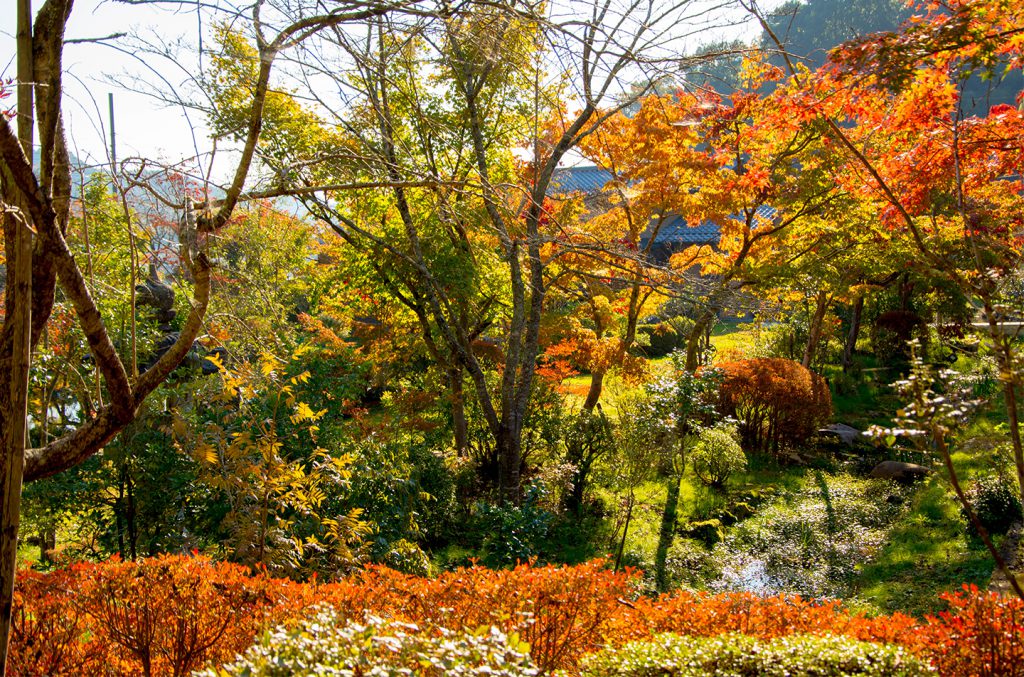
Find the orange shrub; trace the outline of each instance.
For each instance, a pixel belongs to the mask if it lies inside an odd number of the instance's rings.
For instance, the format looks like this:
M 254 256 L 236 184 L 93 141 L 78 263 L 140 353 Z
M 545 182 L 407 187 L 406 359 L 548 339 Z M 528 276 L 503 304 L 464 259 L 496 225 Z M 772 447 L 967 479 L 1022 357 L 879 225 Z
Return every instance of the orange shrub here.
M 293 617 L 312 602 L 315 588 L 259 575 L 253 576 L 242 566 L 225 563 L 211 563 L 207 558 L 165 555 L 136 562 L 113 560 L 100 564 L 82 563 L 46 576 L 24 572 L 18 579 L 16 605 L 18 624 L 10 645 L 13 674 L 28 675 L 54 674 L 48 666 L 59 666 L 61 674 L 108 674 L 187 675 L 207 663 L 226 661 L 250 645 L 258 632 L 268 625 Z
M 507 632 L 518 630 L 523 639 L 531 645 L 531 657 L 543 671 L 573 667 L 582 655 L 602 647 L 615 618 L 625 608 L 620 600 L 630 596 L 632 572 L 615 573 L 606 568 L 606 561 L 599 560 L 572 567 L 537 566 L 522 564 L 511 570 L 494 570 L 478 567 L 445 573 L 434 579 L 419 578 L 376 566 L 357 576 L 325 587 L 323 594 L 329 602 L 341 610 L 355 614 L 368 610 L 414 622 L 429 621 L 453 629 L 493 625 Z
M 980 591 L 974 585 L 965 587 L 958 593 L 941 595 L 950 604 L 950 610 L 928 620 L 927 633 L 927 651 L 941 674 L 969 677 L 1024 676 L 1024 602 L 1018 599 Z
M 72 570 L 61 570 L 45 575 L 31 571 L 19 571 L 15 590 L 8 667 L 9 673 L 15 675 L 88 674 L 90 667 L 102 665 L 106 662 L 106 646 L 94 636 L 90 638 L 86 632 L 87 625 L 84 612 L 77 603 L 77 577 Z
M 719 409 L 722 414 L 738 418 L 745 449 L 765 453 L 771 452 L 777 454 L 787 445 L 799 445 L 807 441 L 821 425 L 827 422 L 832 412 L 831 394 L 823 378 L 794 361 L 778 358 L 756 358 L 715 365 L 724 371 L 724 379 L 720 391 Z
M 840 634 L 858 640 L 900 644 L 914 651 L 918 644 L 919 620 L 900 614 L 868 618 L 861 614 L 851 614 L 843 609 L 840 602 L 807 600 L 797 596 L 759 597 L 749 593 L 708 594 L 684 591 L 655 598 L 638 600 L 631 611 L 617 620 L 615 631 L 616 643 L 643 639 L 659 633 L 668 632 L 686 635 L 711 636 L 726 633 L 739 633 L 765 639 L 795 634 Z
M 531 657 L 543 672 L 565 668 L 571 675 L 586 653 L 667 632 L 699 636 L 740 633 L 764 639 L 800 634 L 836 634 L 863 641 L 899 644 L 937 667 L 941 676 L 1024 676 L 1024 603 L 968 588 L 946 597 L 950 611 L 922 621 L 900 614 L 871 618 L 846 611 L 841 604 L 781 596 L 762 598 L 746 593 L 712 594 L 686 592 L 632 600 L 632 572 L 613 573 L 602 560 L 571 567 L 521 565 L 512 570 L 462 569 L 429 580 L 377 566 L 329 585 L 302 584 L 251 573 L 236 565 L 210 562 L 207 558 L 166 555 L 137 563 L 114 560 L 100 564 L 82 564 L 48 574 L 21 572 L 17 584 L 10 662 L 12 675 L 184 675 L 205 665 L 224 663 L 245 650 L 264 628 L 296 620 L 317 604 L 330 604 L 343 614 L 361 617 L 365 611 L 399 620 L 459 629 L 494 625 L 507 632 L 515 630 L 531 645 Z

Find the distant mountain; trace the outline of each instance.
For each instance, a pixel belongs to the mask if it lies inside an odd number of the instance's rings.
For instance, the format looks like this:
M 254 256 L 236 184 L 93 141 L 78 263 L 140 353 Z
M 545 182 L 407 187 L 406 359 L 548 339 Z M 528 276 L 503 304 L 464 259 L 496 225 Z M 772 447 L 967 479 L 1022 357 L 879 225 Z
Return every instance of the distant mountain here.
M 768 22 L 772 29 L 784 42 L 787 52 L 803 60 L 812 68 L 820 67 L 826 60 L 828 51 L 850 39 L 872 33 L 896 30 L 912 13 L 901 0 L 789 0 L 772 13 Z M 1007 75 L 995 74 L 987 80 L 980 75 L 972 76 L 965 84 L 962 91 L 964 111 L 966 115 L 985 115 L 991 106 L 1004 103 L 1015 104 L 1017 95 L 1024 89 L 1024 74 L 1018 71 Z M 761 39 L 762 47 L 774 51 L 776 47 L 765 32 Z
M 901 0 L 788 0 L 769 15 L 768 22 L 774 33 L 783 41 L 787 53 L 814 69 L 823 65 L 830 50 L 851 39 L 868 34 L 896 30 L 912 13 Z M 687 74 L 687 80 L 694 86 L 710 86 L 726 96 L 737 87 L 742 50 L 746 47 L 741 41 L 710 43 L 699 49 L 695 55 L 721 53 L 727 54 L 704 64 Z M 1024 90 L 1024 74 L 1018 71 L 1008 75 L 994 74 L 989 80 L 975 74 L 966 82 L 962 91 L 965 115 L 985 115 L 991 106 L 1003 103 L 1014 104 L 1018 93 Z M 776 46 L 765 31 L 760 38 L 760 46 L 771 52 L 777 52 Z M 772 60 L 779 66 L 784 65 L 781 56 L 777 54 Z

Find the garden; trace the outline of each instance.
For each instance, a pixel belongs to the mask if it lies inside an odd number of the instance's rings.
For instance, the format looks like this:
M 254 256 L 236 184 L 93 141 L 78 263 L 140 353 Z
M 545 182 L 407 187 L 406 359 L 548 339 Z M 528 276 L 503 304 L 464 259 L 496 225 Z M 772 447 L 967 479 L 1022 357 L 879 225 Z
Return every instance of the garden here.
M 581 3 L 259 0 L 245 8 L 169 2 L 199 27 L 193 37 L 131 34 L 65 39 L 82 11 L 69 0 L 18 3 L 16 78 L 0 78 L 2 181 L 0 399 L 3 485 L 0 539 L 0 675 L 282 676 L 289 675 L 727 675 L 1024 675 L 1024 459 L 1019 400 L 1024 394 L 1024 181 L 1024 7 L 1011 0 L 921 2 L 805 0 L 765 8 L 740 0 L 731 9 L 636 0 Z M 101 160 L 71 143 L 63 56 L 110 44 L 147 65 L 136 85 L 189 119 L 195 157 L 115 157 L 112 94 Z M 715 26 L 745 33 L 734 41 L 713 40 Z M 702 37 L 698 49 L 677 34 L 683 25 Z M 161 3 L 128 3 L 146 19 Z

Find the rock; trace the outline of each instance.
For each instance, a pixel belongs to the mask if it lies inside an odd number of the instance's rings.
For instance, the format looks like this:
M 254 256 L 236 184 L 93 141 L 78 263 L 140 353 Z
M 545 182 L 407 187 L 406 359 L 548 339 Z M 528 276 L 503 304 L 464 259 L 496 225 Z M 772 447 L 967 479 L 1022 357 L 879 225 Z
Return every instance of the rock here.
M 932 472 L 931 469 L 920 465 L 890 460 L 881 462 L 874 467 L 869 476 L 873 478 L 887 479 L 895 481 L 902 484 L 911 484 L 923 479 Z
M 140 365 L 140 371 L 144 372 L 152 367 L 164 354 L 168 352 L 177 341 L 180 336 L 180 332 L 174 331 L 163 335 L 157 341 L 154 346 L 152 356 Z M 202 364 L 205 351 L 202 346 L 198 341 L 193 341 L 192 347 L 185 356 L 180 367 L 197 368 Z
M 159 322 L 166 323 L 173 321 L 176 313 L 173 309 L 175 297 L 174 289 L 169 285 L 161 281 L 156 277 L 151 277 L 143 283 L 136 286 L 136 306 L 148 306 L 152 308 Z
M 219 368 L 215 362 L 209 359 L 210 356 L 216 356 L 221 365 L 226 364 L 228 357 L 228 353 L 226 349 L 218 346 L 207 352 L 201 363 L 201 370 L 204 375 L 210 375 L 218 372 Z
M 846 424 L 837 423 L 818 430 L 819 435 L 836 438 L 848 446 L 853 446 L 861 440 L 862 432 Z
M 688 526 L 686 534 L 691 537 L 702 542 L 709 547 L 722 540 L 724 536 L 722 523 L 718 518 L 697 522 L 691 522 Z
M 754 515 L 756 511 L 753 506 L 746 502 L 739 502 L 729 507 L 729 512 L 735 517 L 736 521 L 741 521 Z

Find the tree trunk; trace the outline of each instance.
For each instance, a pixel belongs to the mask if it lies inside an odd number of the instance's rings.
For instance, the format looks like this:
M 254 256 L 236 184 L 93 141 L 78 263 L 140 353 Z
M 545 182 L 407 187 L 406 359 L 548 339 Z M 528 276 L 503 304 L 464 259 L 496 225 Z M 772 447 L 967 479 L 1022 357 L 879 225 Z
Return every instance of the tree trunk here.
M 669 476 L 666 501 L 663 512 L 655 561 L 655 571 L 656 587 L 659 593 L 667 591 L 668 585 L 666 566 L 668 553 L 671 547 L 674 538 L 680 492 L 681 475 L 674 473 Z
M 503 424 L 497 438 L 497 443 L 499 474 L 498 481 L 500 498 L 504 502 L 518 503 L 521 478 L 520 468 L 522 459 L 522 450 L 521 445 L 522 437 L 521 426 L 516 425 L 516 429 L 512 429 L 516 421 L 510 421 Z
M 16 572 L 20 507 L 27 435 L 31 321 L 31 234 L 9 214 L 6 219 L 12 223 L 7 231 L 15 236 L 13 246 L 8 247 L 7 307 L 9 314 L 5 324 L 0 368 L 7 376 L 0 399 L 0 440 L 2 444 L 2 518 L 0 536 L 0 666 L 5 664 L 10 633 L 14 584 Z
M 688 337 L 687 343 L 685 369 L 691 372 L 696 371 L 700 364 L 701 350 L 707 334 L 717 316 L 715 312 L 707 311 L 698 318 Z
M 589 413 L 592 412 L 599 401 L 602 393 L 605 374 L 604 372 L 596 371 L 591 373 L 591 379 L 588 393 L 583 405 L 583 410 Z
M 0 452 L 0 469 L 3 473 L 0 515 L 0 677 L 5 676 L 13 608 L 13 595 L 17 565 L 18 534 L 20 519 L 20 505 L 27 441 L 29 373 L 31 357 L 32 301 L 32 232 L 8 211 L 4 217 L 5 244 L 8 275 L 5 304 L 7 313 L 0 337 Z M 23 150 L 31 159 L 33 130 L 33 83 L 30 0 L 19 0 L 17 7 L 18 134 Z M 11 186 L 13 180 L 4 164 L 2 180 L 4 197 L 16 193 Z
M 995 348 L 995 354 L 1000 373 L 1004 374 L 1002 381 L 1005 409 L 1017 477 L 1019 494 L 1024 502 L 1024 445 L 1021 438 L 1017 382 L 1015 376 L 1015 361 L 1014 348 L 1011 339 L 1003 334 L 999 325 L 999 320 L 992 302 L 986 299 L 983 307 L 990 337 Z
M 830 296 L 824 291 L 820 291 L 817 295 L 815 309 L 809 329 L 809 334 L 802 361 L 802 365 L 809 370 L 815 358 L 822 331 L 822 327 L 824 318 L 831 300 Z
M 618 547 L 613 571 L 618 572 L 621 567 L 625 544 L 635 502 L 634 494 L 631 489 L 628 499 L 626 516 L 624 523 L 622 535 Z
M 858 296 L 853 307 L 850 326 L 845 345 L 842 361 L 842 366 L 845 373 L 852 365 L 853 356 L 856 349 L 856 344 L 859 334 L 864 303 L 864 296 Z
M 465 457 L 468 453 L 469 442 L 468 437 L 468 423 L 465 411 L 465 404 L 463 384 L 463 373 L 461 365 L 455 365 L 448 368 L 448 376 L 451 399 L 451 411 L 454 442 L 458 457 Z
M 48 527 L 42 529 L 39 535 L 40 541 L 40 561 L 43 565 L 52 563 L 51 555 L 56 548 L 56 532 L 54 528 Z

